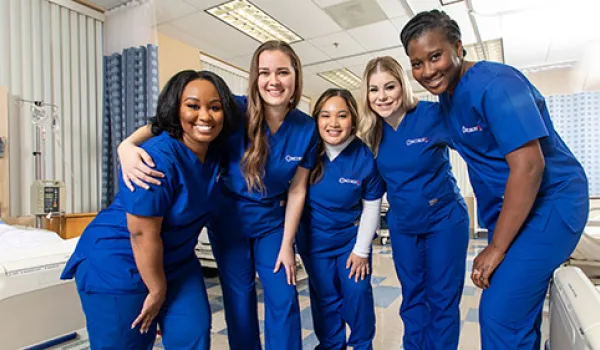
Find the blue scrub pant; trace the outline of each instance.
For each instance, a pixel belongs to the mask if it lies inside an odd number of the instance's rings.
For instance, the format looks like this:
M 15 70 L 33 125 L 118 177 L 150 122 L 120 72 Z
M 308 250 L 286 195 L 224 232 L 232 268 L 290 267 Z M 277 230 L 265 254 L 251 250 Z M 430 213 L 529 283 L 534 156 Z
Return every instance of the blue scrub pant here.
M 549 215 L 548 221 L 544 227 L 529 227 L 522 229 L 508 250 L 504 259 L 490 279 L 490 287 L 482 292 L 479 314 L 481 331 L 482 349 L 487 350 L 520 349 L 539 350 L 541 343 L 541 325 L 543 305 L 548 285 L 554 270 L 567 260 L 579 241 L 582 232 L 575 232 L 567 226 L 557 211 L 553 210 Z M 490 242 L 493 235 L 489 235 Z
M 316 349 L 323 350 L 344 350 L 349 345 L 356 350 L 372 349 L 372 341 L 375 335 L 375 320 L 374 305 L 370 274 L 363 280 L 356 282 L 354 277 L 349 280 L 350 269 L 346 269 L 346 263 L 351 251 L 332 257 L 321 257 L 313 255 L 302 258 L 309 277 L 310 298 L 313 322 L 315 333 L 320 344 Z M 350 326 L 351 334 L 346 345 L 346 323 Z M 372 271 L 370 260 L 370 270 Z
M 300 350 L 302 346 L 300 316 L 297 291 L 295 285 L 288 285 L 285 269 L 282 265 L 277 273 L 273 272 L 283 236 L 282 230 L 266 236 L 254 238 L 247 238 L 231 232 L 209 230 L 212 248 L 218 267 L 223 295 L 229 345 L 232 350 L 261 350 L 257 305 L 257 295 L 255 287 L 255 279 L 257 271 L 264 290 L 265 314 L 265 350 Z
M 469 233 L 468 220 L 462 220 L 457 224 L 453 224 L 445 229 L 421 234 L 404 234 L 391 231 L 391 241 L 394 261 L 398 278 L 401 284 L 403 298 L 399 314 L 404 324 L 403 346 L 405 350 L 457 349 L 460 335 L 460 313 L 459 306 L 464 284 Z
M 198 263 L 198 268 L 179 278 L 168 282 L 166 299 L 157 317 L 146 334 L 140 334 L 139 327 L 131 330 L 131 325 L 140 313 L 147 294 L 104 294 L 79 291 L 81 301 L 86 320 L 91 350 L 152 349 L 156 337 L 157 323 L 161 329 L 163 346 L 168 349 L 210 350 L 211 312 L 201 268 Z M 76 275 L 76 279 L 81 276 Z

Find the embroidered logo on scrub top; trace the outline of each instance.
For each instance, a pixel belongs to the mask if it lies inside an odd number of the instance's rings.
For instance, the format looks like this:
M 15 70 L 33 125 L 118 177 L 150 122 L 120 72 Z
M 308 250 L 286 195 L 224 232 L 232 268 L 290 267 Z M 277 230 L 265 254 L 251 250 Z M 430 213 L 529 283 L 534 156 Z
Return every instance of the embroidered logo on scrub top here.
M 340 184 L 344 184 L 347 183 L 352 184 L 358 186 L 360 186 L 360 180 L 350 179 L 345 178 L 341 177 L 338 181 Z
M 414 145 L 412 144 L 422 143 L 426 143 L 428 142 L 428 138 L 427 137 L 423 137 L 421 138 L 409 139 L 406 141 L 406 145 L 409 146 Z
M 477 126 L 469 127 L 462 126 L 462 133 L 465 134 L 471 133 L 478 132 L 482 131 L 482 127 L 479 125 L 475 125 Z
M 303 157 L 301 156 L 296 157 L 288 155 L 286 155 L 285 158 L 286 162 L 299 162 L 301 161 Z

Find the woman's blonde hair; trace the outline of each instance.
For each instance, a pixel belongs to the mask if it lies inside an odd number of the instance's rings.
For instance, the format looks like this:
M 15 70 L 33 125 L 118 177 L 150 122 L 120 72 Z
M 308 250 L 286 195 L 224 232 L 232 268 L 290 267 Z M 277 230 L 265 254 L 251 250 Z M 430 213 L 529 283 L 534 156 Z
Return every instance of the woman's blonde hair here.
M 369 80 L 372 75 L 377 72 L 386 72 L 390 74 L 399 81 L 402 92 L 402 102 L 400 108 L 402 111 L 402 115 L 416 107 L 418 100 L 414 95 L 407 74 L 399 62 L 392 57 L 388 56 L 374 58 L 369 61 L 366 66 L 363 76 L 361 90 L 361 100 L 363 112 L 359 122 L 358 135 L 371 149 L 374 154 L 377 155 L 379 146 L 382 138 L 383 126 L 383 120 L 372 109 L 369 102 Z
M 259 67 L 259 56 L 266 51 L 279 51 L 287 55 L 291 61 L 291 65 L 295 72 L 295 89 L 289 107 L 290 110 L 296 108 L 301 98 L 303 77 L 300 59 L 291 46 L 286 42 L 275 40 L 271 40 L 260 45 L 254 53 L 252 58 L 249 75 L 247 116 L 246 131 L 249 143 L 241 161 L 242 172 L 246 182 L 249 191 L 256 191 L 264 193 L 266 189 L 263 180 L 265 172 L 265 167 L 269 152 L 268 143 L 268 137 L 265 131 L 265 114 L 264 101 L 260 95 L 258 87 Z
M 319 115 L 323 107 L 328 100 L 333 97 L 339 97 L 344 100 L 350 113 L 352 124 L 352 128 L 351 135 L 355 135 L 359 120 L 357 103 L 351 92 L 345 89 L 331 88 L 322 93 L 322 94 L 317 101 L 313 110 L 312 116 L 318 124 Z M 324 142 L 321 137 L 319 139 L 317 149 L 318 160 L 317 164 L 310 174 L 309 181 L 310 184 L 314 184 L 320 181 L 323 176 L 326 152 Z

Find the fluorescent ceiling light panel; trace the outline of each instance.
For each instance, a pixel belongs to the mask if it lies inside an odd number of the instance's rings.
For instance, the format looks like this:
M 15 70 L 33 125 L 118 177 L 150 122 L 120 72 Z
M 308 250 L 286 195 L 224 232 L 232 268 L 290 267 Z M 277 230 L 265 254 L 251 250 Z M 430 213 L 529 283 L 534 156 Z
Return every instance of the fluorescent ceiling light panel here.
M 542 71 L 571 68 L 575 66 L 576 62 L 574 61 L 567 61 L 563 62 L 559 62 L 550 64 L 546 64 L 534 66 L 525 67 L 520 69 L 523 73 L 534 73 Z
M 354 90 L 360 87 L 362 80 L 356 75 L 346 68 L 334 70 L 318 73 L 319 76 L 333 84 L 341 88 L 350 90 Z
M 504 55 L 502 39 L 494 39 L 496 40 L 483 41 L 483 48 L 487 56 L 487 60 L 502 63 L 504 63 Z M 466 59 L 470 61 L 480 61 L 486 59 L 482 51 L 482 47 L 477 43 L 469 45 L 467 45 L 464 47 L 467 52 Z
M 280 40 L 291 43 L 303 40 L 303 39 L 254 5 L 246 0 L 232 0 L 204 11 L 256 40 L 262 43 L 269 40 Z

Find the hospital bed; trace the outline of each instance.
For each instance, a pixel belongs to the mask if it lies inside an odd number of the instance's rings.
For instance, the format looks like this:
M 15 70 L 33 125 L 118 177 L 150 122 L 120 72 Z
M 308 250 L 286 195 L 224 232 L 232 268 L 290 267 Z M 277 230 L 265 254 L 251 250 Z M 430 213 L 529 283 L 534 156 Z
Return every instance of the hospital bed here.
M 583 272 L 596 284 L 600 284 L 600 207 L 596 205 L 592 205 L 588 221 L 581 238 L 575 250 L 572 254 L 567 264 L 570 265 L 580 267 Z
M 550 322 L 549 339 L 546 343 L 546 350 L 600 350 L 600 289 L 591 282 L 579 268 L 569 266 L 560 268 L 555 271 L 550 291 Z
M 74 249 L 78 239 L 63 240 L 51 231 L 21 228 L 6 225 L 0 221 L 0 349 L 12 350 L 26 348 L 45 348 L 40 345 L 57 344 L 67 340 L 70 345 L 68 349 L 81 349 L 88 348 L 85 332 L 85 320 L 75 286 L 73 281 L 61 281 L 59 277 L 67 261 Z

